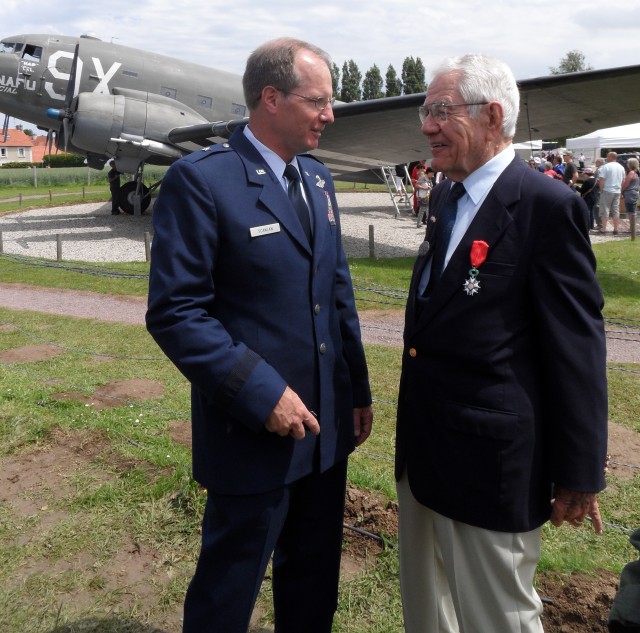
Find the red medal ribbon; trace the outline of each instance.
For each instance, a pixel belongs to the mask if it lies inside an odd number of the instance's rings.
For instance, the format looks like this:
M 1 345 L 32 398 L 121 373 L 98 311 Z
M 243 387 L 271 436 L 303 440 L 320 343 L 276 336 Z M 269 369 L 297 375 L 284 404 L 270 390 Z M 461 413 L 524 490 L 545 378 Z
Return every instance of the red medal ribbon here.
M 473 242 L 471 249 L 470 256 L 471 265 L 476 268 L 484 263 L 486 259 L 489 247 L 489 246 L 486 242 L 481 240 L 478 240 Z

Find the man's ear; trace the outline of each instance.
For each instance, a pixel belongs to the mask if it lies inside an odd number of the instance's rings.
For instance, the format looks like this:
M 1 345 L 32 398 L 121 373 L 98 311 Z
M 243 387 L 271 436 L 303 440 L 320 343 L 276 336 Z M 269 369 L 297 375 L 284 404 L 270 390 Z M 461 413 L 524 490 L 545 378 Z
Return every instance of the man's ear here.
M 264 87 L 261 94 L 261 100 L 266 108 L 268 112 L 273 112 L 277 108 L 278 100 L 281 94 L 281 93 L 278 89 L 274 87 L 269 85 Z
M 489 121 L 489 128 L 501 134 L 502 126 L 504 115 L 502 105 L 498 102 L 490 102 L 487 109 L 488 113 Z

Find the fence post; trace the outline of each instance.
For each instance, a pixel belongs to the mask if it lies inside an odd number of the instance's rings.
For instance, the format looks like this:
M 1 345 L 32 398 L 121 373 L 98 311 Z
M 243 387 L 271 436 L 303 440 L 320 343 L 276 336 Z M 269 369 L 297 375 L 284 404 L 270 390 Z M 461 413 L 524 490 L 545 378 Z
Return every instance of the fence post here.
M 23 198 L 22 193 L 19 193 L 19 205 L 21 208 L 22 204 L 22 200 Z
M 49 199 L 51 203 L 52 201 L 52 191 L 53 190 L 49 189 Z
M 2 232 L 0 232 L 0 254 L 3 254 L 3 241 Z
M 61 236 L 60 234 L 56 234 L 56 245 L 57 261 L 61 261 L 62 259 L 62 243 Z
M 149 231 L 145 231 L 144 234 L 144 238 L 145 252 L 146 262 L 150 262 L 150 235 Z
M 369 225 L 369 257 L 371 258 L 375 258 L 375 248 L 374 229 L 374 225 Z

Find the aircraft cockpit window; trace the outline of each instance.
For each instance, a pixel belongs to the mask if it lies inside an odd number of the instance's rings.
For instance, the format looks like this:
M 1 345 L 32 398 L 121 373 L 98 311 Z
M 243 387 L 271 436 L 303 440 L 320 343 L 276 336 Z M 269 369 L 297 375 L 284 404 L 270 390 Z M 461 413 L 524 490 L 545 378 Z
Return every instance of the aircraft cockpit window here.
M 0 42 L 0 53 L 14 53 L 16 49 L 16 45 L 15 43 L 7 42 Z
M 29 61 L 39 62 L 42 56 L 42 52 L 43 50 L 41 46 L 36 46 L 27 44 L 22 55 L 22 59 Z

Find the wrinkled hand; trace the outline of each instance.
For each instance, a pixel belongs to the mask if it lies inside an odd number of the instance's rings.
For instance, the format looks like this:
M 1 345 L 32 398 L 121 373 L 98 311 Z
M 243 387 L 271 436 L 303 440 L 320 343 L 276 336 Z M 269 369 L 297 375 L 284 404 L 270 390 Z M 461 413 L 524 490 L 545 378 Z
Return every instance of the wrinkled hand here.
M 313 413 L 309 411 L 295 392 L 287 386 L 284 393 L 267 420 L 265 426 L 268 431 L 272 432 L 284 437 L 290 435 L 295 439 L 299 440 L 304 438 L 306 433 L 305 428 L 315 435 L 320 434 L 320 427 Z
M 564 521 L 575 527 L 581 527 L 586 516 L 590 517 L 592 521 L 594 530 L 597 534 L 601 534 L 603 529 L 603 523 L 601 518 L 595 493 L 589 493 L 573 491 L 556 486 L 555 497 L 552 501 L 552 513 L 550 519 L 551 523 L 557 527 L 561 526 Z
M 355 445 L 358 446 L 362 444 L 369 436 L 372 430 L 373 414 L 371 406 L 369 406 L 362 408 L 355 408 L 353 413 L 354 419 L 354 427 Z

